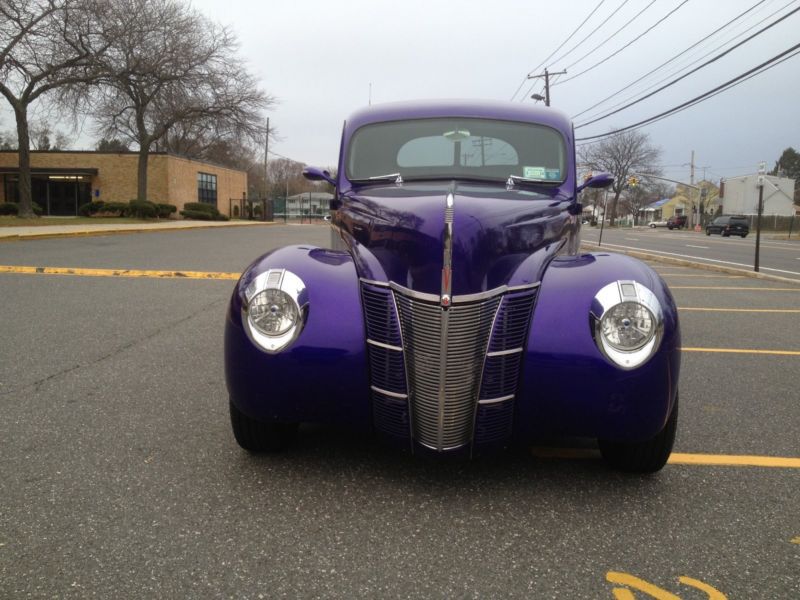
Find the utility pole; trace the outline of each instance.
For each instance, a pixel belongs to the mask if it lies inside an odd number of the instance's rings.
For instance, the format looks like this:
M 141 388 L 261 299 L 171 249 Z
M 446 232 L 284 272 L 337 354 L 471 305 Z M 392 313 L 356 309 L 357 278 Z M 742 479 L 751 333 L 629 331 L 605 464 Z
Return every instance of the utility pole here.
M 269 144 L 270 124 L 270 120 L 268 116 L 266 123 L 265 147 L 264 168 L 264 184 L 262 206 L 262 219 L 266 220 L 266 201 L 268 193 L 268 160 Z
M 549 80 L 551 75 L 560 75 L 568 73 L 566 70 L 551 73 L 546 68 L 543 74 L 533 75 L 528 75 L 527 79 L 541 78 L 543 77 L 545 81 L 545 96 L 543 97 L 537 94 L 533 94 L 532 98 L 538 100 L 544 100 L 546 106 L 550 107 L 550 82 Z
M 765 181 L 766 167 L 766 162 L 760 162 L 758 170 L 758 181 L 757 185 L 759 189 L 759 194 L 757 211 L 756 234 L 756 239 L 754 265 L 754 271 L 758 272 L 760 267 L 760 248 L 761 226 L 761 222 L 763 210 L 763 190 Z
M 691 151 L 690 168 L 690 184 L 694 187 L 695 171 L 695 152 L 694 150 Z M 696 208 L 693 202 L 690 213 L 689 221 L 687 229 L 691 229 L 694 225 L 695 213 Z M 699 204 L 699 197 L 698 202 Z

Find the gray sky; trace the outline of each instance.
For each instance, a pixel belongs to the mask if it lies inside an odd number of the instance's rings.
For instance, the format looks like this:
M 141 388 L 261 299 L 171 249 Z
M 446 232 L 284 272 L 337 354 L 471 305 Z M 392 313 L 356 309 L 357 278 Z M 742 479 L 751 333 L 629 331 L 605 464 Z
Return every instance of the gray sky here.
M 509 100 L 527 73 L 545 59 L 598 4 L 599 0 L 555 2 L 513 0 L 449 1 L 425 0 L 328 2 L 315 0 L 272 2 L 195 0 L 194 5 L 208 16 L 232 27 L 241 41 L 241 51 L 267 90 L 281 101 L 270 114 L 271 123 L 279 129 L 282 140 L 273 146 L 275 151 L 310 164 L 334 165 L 343 121 L 351 111 L 368 103 L 371 82 L 373 103 L 420 98 L 470 97 Z M 697 167 L 707 167 L 708 179 L 754 171 L 760 159 L 772 164 L 786 146 L 800 146 L 800 55 L 708 101 L 644 129 L 663 150 L 663 163 L 668 176 L 688 180 L 690 153 L 695 150 Z M 758 0 L 691 0 L 661 24 L 612 59 L 585 74 L 551 89 L 553 106 L 573 115 L 610 95 L 754 5 Z M 577 132 L 590 135 L 635 122 L 693 98 L 800 42 L 800 16 L 799 12 L 725 58 L 645 102 Z M 744 18 L 644 82 L 651 85 L 739 34 L 745 37 L 799 5 L 797 1 L 758 27 L 753 25 L 787 4 L 787 0 L 766 0 Z M 570 75 L 592 66 L 650 27 L 683 1 L 658 0 L 605 45 L 567 69 Z M 554 72 L 572 65 L 649 4 L 649 0 L 630 0 L 615 16 L 570 55 L 549 65 Z M 608 0 L 554 58 L 570 49 L 624 1 Z M 594 110 L 600 110 L 628 97 L 624 93 Z
M 335 164 L 343 119 L 352 111 L 368 103 L 371 83 L 373 103 L 410 99 L 459 97 L 509 100 L 528 73 L 551 54 L 600 2 L 596 0 L 560 2 L 534 0 L 388 1 L 383 0 L 336 2 L 317 0 L 258 2 L 242 0 L 194 0 L 193 5 L 212 19 L 230 26 L 240 40 L 241 52 L 267 91 L 279 100 L 269 115 L 281 138 L 270 150 L 306 163 L 325 166 Z M 643 129 L 662 150 L 665 175 L 688 181 L 690 153 L 695 150 L 698 177 L 713 179 L 754 171 L 760 159 L 771 166 L 786 146 L 800 147 L 800 59 L 798 55 L 769 71 L 703 103 Z M 610 60 L 569 82 L 554 82 L 551 92 L 553 106 L 573 116 L 612 94 L 756 4 L 759 0 L 690 0 L 667 19 Z M 800 42 L 800 11 L 725 58 L 650 99 L 605 120 L 578 130 L 579 137 L 603 132 L 652 116 L 709 90 Z M 680 5 L 684 0 L 658 0 L 602 47 L 592 50 L 648 5 L 651 0 L 631 0 L 601 28 L 597 28 L 624 0 L 606 0 L 593 17 L 553 58 L 557 59 L 594 30 L 593 35 L 570 55 L 547 64 L 553 72 L 567 68 L 569 78 L 613 53 Z M 748 15 L 630 90 L 575 119 L 577 124 L 672 74 L 683 73 L 690 62 L 707 60 L 738 35 L 740 40 L 799 5 L 798 0 L 765 0 Z M 14 123 L 5 110 L 0 128 L 7 129 Z M 755 24 L 776 11 L 780 11 L 760 25 Z

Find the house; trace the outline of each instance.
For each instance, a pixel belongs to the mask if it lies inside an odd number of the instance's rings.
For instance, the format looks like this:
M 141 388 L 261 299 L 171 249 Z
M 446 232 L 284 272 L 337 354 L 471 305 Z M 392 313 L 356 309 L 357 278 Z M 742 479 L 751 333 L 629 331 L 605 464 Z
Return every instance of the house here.
M 726 178 L 722 182 L 720 192 L 723 214 L 730 214 L 753 215 L 758 213 L 759 189 L 758 182 L 759 174 L 751 174 L 737 177 Z M 789 216 L 794 215 L 794 196 L 795 180 L 788 178 L 769 175 L 764 175 L 763 202 L 763 215 Z
M 137 197 L 138 152 L 58 151 L 31 151 L 32 199 L 42 207 L 44 215 L 61 216 L 76 216 L 80 206 L 93 200 L 127 202 Z M 187 202 L 202 202 L 216 206 L 220 212 L 229 216 L 230 199 L 246 198 L 247 176 L 245 172 L 202 161 L 188 159 L 164 152 L 155 152 L 149 154 L 147 199 L 157 203 L 171 203 L 181 210 Z M 17 151 L 0 151 L 0 202 L 18 202 L 19 164 Z

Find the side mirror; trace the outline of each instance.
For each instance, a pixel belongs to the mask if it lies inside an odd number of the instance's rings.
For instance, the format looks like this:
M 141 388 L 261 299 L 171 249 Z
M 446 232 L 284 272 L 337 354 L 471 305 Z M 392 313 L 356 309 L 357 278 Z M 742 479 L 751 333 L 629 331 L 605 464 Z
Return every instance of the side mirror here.
M 614 176 L 607 172 L 600 172 L 593 175 L 583 183 L 577 187 L 577 193 L 581 192 L 584 188 L 605 188 L 611 186 L 614 181 Z
M 336 180 L 329 171 L 316 167 L 305 167 L 302 174 L 307 179 L 313 181 L 325 181 L 334 186 L 336 186 Z

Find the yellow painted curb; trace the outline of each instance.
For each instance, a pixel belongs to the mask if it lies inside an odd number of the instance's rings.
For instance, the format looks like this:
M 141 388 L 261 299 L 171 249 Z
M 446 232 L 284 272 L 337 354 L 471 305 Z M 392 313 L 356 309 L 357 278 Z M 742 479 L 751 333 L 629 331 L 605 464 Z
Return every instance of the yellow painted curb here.
M 115 229 L 94 230 L 88 229 L 79 229 L 61 232 L 43 233 L 33 233 L 19 234 L 7 236 L 0 236 L 0 242 L 5 241 L 17 241 L 43 239 L 79 237 L 111 235 L 134 234 L 144 233 L 163 232 L 188 231 L 199 229 L 213 229 L 231 227 L 244 227 L 280 225 L 282 223 L 276 222 L 249 222 L 245 224 L 238 223 L 223 225 L 208 225 L 208 224 L 179 227 L 139 228 Z
M 690 466 L 718 466 L 778 468 L 800 469 L 800 458 L 790 457 L 777 457 L 758 455 L 737 455 L 673 452 L 668 459 L 668 464 Z M 531 452 L 536 458 L 555 459 L 600 459 L 601 455 L 598 450 L 586 448 L 566 448 L 532 447 Z
M 800 356 L 800 351 L 782 350 L 745 349 L 723 348 L 710 348 L 688 347 L 682 347 L 681 351 L 685 352 L 718 353 L 745 354 L 773 355 L 794 356 Z
M 95 269 L 51 267 L 13 266 L 0 266 L 0 273 L 39 275 L 65 275 L 95 277 L 151 278 L 197 279 L 228 280 L 238 280 L 241 275 L 240 273 L 186 271 L 166 271 L 122 269 Z

